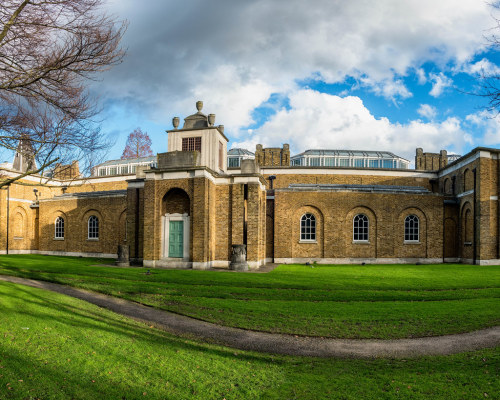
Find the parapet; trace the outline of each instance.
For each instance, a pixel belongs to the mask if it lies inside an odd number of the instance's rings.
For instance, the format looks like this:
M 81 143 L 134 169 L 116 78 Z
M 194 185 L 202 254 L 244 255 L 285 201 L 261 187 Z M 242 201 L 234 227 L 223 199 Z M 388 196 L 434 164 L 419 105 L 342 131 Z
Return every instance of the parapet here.
M 169 152 L 163 153 L 158 153 L 158 163 L 157 165 L 158 169 L 169 168 L 184 168 L 195 167 L 200 165 L 200 153 L 197 151 L 173 151 Z
M 422 148 L 416 148 L 415 166 L 415 170 L 436 171 L 446 166 L 448 162 L 447 151 L 442 149 L 439 153 L 424 153 Z
M 255 155 L 255 159 L 258 165 L 263 166 L 290 166 L 290 154 L 289 145 L 285 143 L 282 148 L 263 148 L 262 144 L 257 144 L 256 149 Z

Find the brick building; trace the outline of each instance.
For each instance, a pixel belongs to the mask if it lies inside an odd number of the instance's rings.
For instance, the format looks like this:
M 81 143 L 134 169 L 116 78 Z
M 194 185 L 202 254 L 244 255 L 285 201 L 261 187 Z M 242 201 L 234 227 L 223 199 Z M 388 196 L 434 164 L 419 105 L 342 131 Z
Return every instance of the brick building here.
M 215 114 L 202 114 L 202 102 L 197 102 L 198 112 L 185 118 L 183 127 L 179 129 L 179 118 L 173 118 L 174 129 L 168 131 L 168 152 L 160 154 L 153 160 L 136 160 L 137 167 L 106 165 L 106 172 L 87 178 L 80 177 L 77 164 L 62 166 L 50 177 L 28 176 L 0 190 L 0 252 L 116 257 L 118 244 L 129 246 L 131 259 L 150 267 L 194 268 L 229 267 L 234 245 L 246 245 L 246 259 L 251 269 L 268 262 L 369 263 L 421 263 L 458 262 L 489 264 L 500 263 L 500 208 L 498 202 L 500 187 L 500 149 L 478 148 L 450 162 L 445 151 L 430 154 L 417 149 L 414 170 L 408 169 L 404 161 L 391 153 L 339 151 L 311 151 L 298 155 L 309 161 L 293 163 L 288 145 L 267 149 L 258 144 L 255 154 L 233 154 L 239 161 L 228 168 L 227 139 L 222 125 L 215 126 Z M 16 176 L 25 164 L 18 162 L 18 168 L 2 168 L 0 172 L 3 179 Z M 388 155 L 396 157 L 394 162 L 386 162 Z M 318 155 L 331 159 L 312 160 Z M 352 161 L 341 161 L 350 156 Z

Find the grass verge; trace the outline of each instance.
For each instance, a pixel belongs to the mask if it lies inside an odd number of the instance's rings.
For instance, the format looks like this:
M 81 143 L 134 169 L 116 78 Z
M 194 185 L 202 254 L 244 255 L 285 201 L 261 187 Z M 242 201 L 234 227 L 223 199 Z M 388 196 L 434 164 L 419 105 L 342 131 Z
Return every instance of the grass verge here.
M 350 360 L 318 359 L 265 355 L 240 351 L 178 338 L 73 298 L 20 285 L 2 282 L 0 288 L 0 398 L 5 399 L 171 399 L 407 399 L 447 399 L 500 398 L 499 377 L 500 349 L 491 349 L 450 356 L 402 360 Z
M 465 332 L 496 325 L 500 319 L 500 266 L 446 265 L 423 265 L 315 266 L 283 265 L 268 274 L 236 273 L 225 271 L 153 270 L 147 276 L 145 268 L 116 268 L 100 265 L 104 261 L 69 257 L 17 256 L 0 256 L 0 273 L 55 282 L 113 295 L 155 307 L 223 325 L 271 332 L 343 338 L 380 338 L 385 339 L 432 336 Z

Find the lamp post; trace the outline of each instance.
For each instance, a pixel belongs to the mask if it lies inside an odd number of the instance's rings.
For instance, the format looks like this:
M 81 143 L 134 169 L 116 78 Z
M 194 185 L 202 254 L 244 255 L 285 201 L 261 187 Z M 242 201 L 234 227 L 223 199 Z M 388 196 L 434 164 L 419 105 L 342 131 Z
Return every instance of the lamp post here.
M 9 202 L 10 196 L 10 184 L 8 184 L 7 187 L 7 213 L 6 218 L 7 216 L 6 223 L 6 253 L 8 256 L 9 252 L 9 214 L 10 200 Z

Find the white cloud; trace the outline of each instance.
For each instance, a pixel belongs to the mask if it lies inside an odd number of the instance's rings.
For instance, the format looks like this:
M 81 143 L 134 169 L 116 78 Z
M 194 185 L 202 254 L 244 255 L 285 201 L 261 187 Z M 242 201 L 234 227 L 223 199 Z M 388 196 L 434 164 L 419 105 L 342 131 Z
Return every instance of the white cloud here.
M 230 0 L 194 0 L 187 2 L 172 0 L 150 0 L 146 7 L 133 0 L 110 0 L 109 7 L 111 12 L 130 21 L 123 45 L 128 48 L 128 54 L 123 63 L 105 75 L 103 81 L 94 88 L 102 97 L 137 103 L 158 121 L 169 121 L 173 115 L 185 116 L 193 112 L 193 102 L 201 98 L 232 133 L 251 122 L 252 110 L 274 93 L 286 94 L 294 89 L 298 81 L 313 78 L 329 83 L 342 82 L 348 77 L 363 78 L 376 94 L 389 98 L 403 99 L 412 95 L 400 78 L 427 62 L 443 65 L 461 65 L 484 48 L 484 30 L 492 25 L 491 10 L 486 2 L 474 0 L 409 0 L 405 1 L 385 0 L 370 2 L 355 0 L 344 2 L 325 0 L 289 0 L 285 7 L 280 0 L 257 0 L 241 2 Z M 448 82 L 438 74 L 430 94 L 439 95 Z
M 378 95 L 394 101 L 399 98 L 404 99 L 412 97 L 412 94 L 407 88 L 402 81 L 403 80 L 384 79 L 381 81 L 376 81 L 373 79 L 362 77 L 360 80 L 362 84 L 369 87 L 374 93 Z
M 433 83 L 433 85 L 431 90 L 429 94 L 434 97 L 439 97 L 443 92 L 445 88 L 452 86 L 453 82 L 450 78 L 446 76 L 441 72 L 438 74 L 431 74 L 430 73 L 429 78 Z
M 425 84 L 427 81 L 426 73 L 425 72 L 423 68 L 419 68 L 416 70 L 416 74 L 418 79 L 418 83 L 421 85 Z
M 462 67 L 462 71 L 472 75 L 482 75 L 487 76 L 500 75 L 500 67 L 494 64 L 487 59 L 483 58 L 475 63 L 470 64 L 466 64 Z
M 444 149 L 461 153 L 466 144 L 471 144 L 471 137 L 462 127 L 461 120 L 451 117 L 440 123 L 431 122 L 425 123 L 419 120 L 411 121 L 407 124 L 393 123 L 387 118 L 375 118 L 364 105 L 360 98 L 352 96 L 343 98 L 307 89 L 300 89 L 290 95 L 290 109 L 282 109 L 260 128 L 255 129 L 252 136 L 233 144 L 233 147 L 245 147 L 254 152 L 256 143 L 261 143 L 267 146 L 279 146 L 283 143 L 289 143 L 293 153 L 316 148 L 372 150 L 382 150 L 391 151 L 410 160 L 414 158 L 416 147 L 422 147 L 426 151 L 437 151 Z
M 426 118 L 431 120 L 435 118 L 437 114 L 437 112 L 436 108 L 430 105 L 426 104 L 421 104 L 417 111 L 418 114 Z
M 496 113 L 483 110 L 473 114 L 468 115 L 466 119 L 470 124 L 474 125 L 474 129 L 482 131 L 483 135 L 480 141 L 486 145 L 494 146 L 493 145 L 499 146 L 500 142 L 500 123 L 498 114 Z

